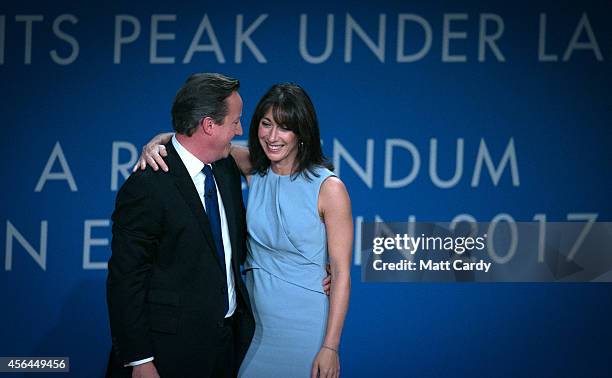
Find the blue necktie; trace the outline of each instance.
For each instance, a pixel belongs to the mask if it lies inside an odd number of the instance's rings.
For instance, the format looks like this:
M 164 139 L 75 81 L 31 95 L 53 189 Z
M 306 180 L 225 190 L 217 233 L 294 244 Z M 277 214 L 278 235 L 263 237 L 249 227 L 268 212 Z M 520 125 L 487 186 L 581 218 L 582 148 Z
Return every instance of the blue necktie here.
M 211 229 L 212 234 L 215 244 L 217 256 L 225 278 L 227 283 L 225 256 L 223 244 L 219 207 L 217 195 L 217 191 L 212 171 L 210 165 L 205 165 L 202 171 L 205 175 L 204 192 L 206 210 Z M 228 297 L 226 288 L 224 297 L 225 299 L 225 309 L 227 313 L 229 306 Z

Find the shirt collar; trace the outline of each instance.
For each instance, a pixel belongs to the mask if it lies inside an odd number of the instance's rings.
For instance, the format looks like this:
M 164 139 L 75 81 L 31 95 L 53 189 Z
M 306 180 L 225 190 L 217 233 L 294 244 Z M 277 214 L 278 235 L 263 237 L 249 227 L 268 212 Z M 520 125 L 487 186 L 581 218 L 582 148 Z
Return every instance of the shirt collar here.
M 196 157 L 184 147 L 180 143 L 174 134 L 172 138 L 172 143 L 180 158 L 184 164 L 189 174 L 192 179 L 199 173 L 201 172 L 205 164 Z

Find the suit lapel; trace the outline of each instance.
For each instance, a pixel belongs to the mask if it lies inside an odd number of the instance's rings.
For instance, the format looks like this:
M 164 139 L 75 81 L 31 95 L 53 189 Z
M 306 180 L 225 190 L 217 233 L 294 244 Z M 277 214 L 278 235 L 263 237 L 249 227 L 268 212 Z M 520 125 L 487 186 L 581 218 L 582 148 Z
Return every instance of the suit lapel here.
M 238 244 L 236 240 L 236 231 L 237 227 L 235 213 L 236 215 L 236 205 L 231 195 L 232 191 L 231 184 L 232 186 L 231 177 L 223 167 L 221 163 L 215 162 L 213 165 L 213 172 L 218 189 L 221 195 L 226 216 L 232 251 L 232 264 L 238 261 L 237 252 Z
M 176 176 L 175 184 L 179 192 L 195 217 L 199 225 L 211 252 L 219 265 L 217 254 L 215 252 L 215 246 L 209 222 L 194 184 L 187 170 L 171 142 L 165 145 L 168 152 L 167 163 L 169 167 L 169 173 Z

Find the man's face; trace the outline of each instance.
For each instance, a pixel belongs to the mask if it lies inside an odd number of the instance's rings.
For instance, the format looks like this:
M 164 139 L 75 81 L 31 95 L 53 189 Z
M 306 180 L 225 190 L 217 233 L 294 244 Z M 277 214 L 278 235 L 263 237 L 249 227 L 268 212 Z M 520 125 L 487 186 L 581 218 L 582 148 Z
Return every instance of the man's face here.
M 219 153 L 219 159 L 227 157 L 230 151 L 231 141 L 235 135 L 242 135 L 243 133 L 241 123 L 241 119 L 243 104 L 241 97 L 238 92 L 234 91 L 226 100 L 228 112 L 221 124 L 214 124 L 213 135 L 215 148 Z

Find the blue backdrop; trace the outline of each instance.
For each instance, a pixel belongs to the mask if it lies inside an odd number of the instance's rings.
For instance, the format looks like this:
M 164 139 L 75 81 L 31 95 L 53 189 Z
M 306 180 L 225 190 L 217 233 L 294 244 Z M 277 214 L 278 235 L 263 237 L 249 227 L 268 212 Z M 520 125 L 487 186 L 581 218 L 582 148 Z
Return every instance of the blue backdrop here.
M 595 214 L 598 220 L 612 221 L 611 189 L 612 29 L 610 1 L 501 1 L 419 2 L 379 1 L 366 3 L 310 1 L 297 5 L 279 1 L 261 3 L 241 2 L 151 1 L 145 4 L 115 2 L 9 1 L 0 5 L 0 82 L 5 99 L 0 104 L 3 195 L 0 204 L 4 246 L 0 282 L 3 303 L 0 319 L 0 356 L 70 356 L 72 376 L 101 377 L 111 348 L 105 300 L 106 262 L 110 255 L 110 218 L 116 193 L 142 146 L 155 133 L 170 130 L 170 108 L 174 94 L 191 72 L 220 72 L 239 78 L 245 105 L 243 123 L 247 127 L 258 98 L 275 82 L 294 81 L 306 88 L 317 107 L 325 153 L 332 159 L 351 196 L 356 226 L 370 221 L 449 221 L 463 213 L 485 222 L 503 214 L 517 221 L 530 221 L 544 213 L 548 221 L 564 221 L 579 214 Z M 610 357 L 612 289 L 609 284 L 369 284 L 360 282 L 360 260 L 355 253 L 351 302 L 341 345 L 342 376 L 609 376 L 612 364 Z

